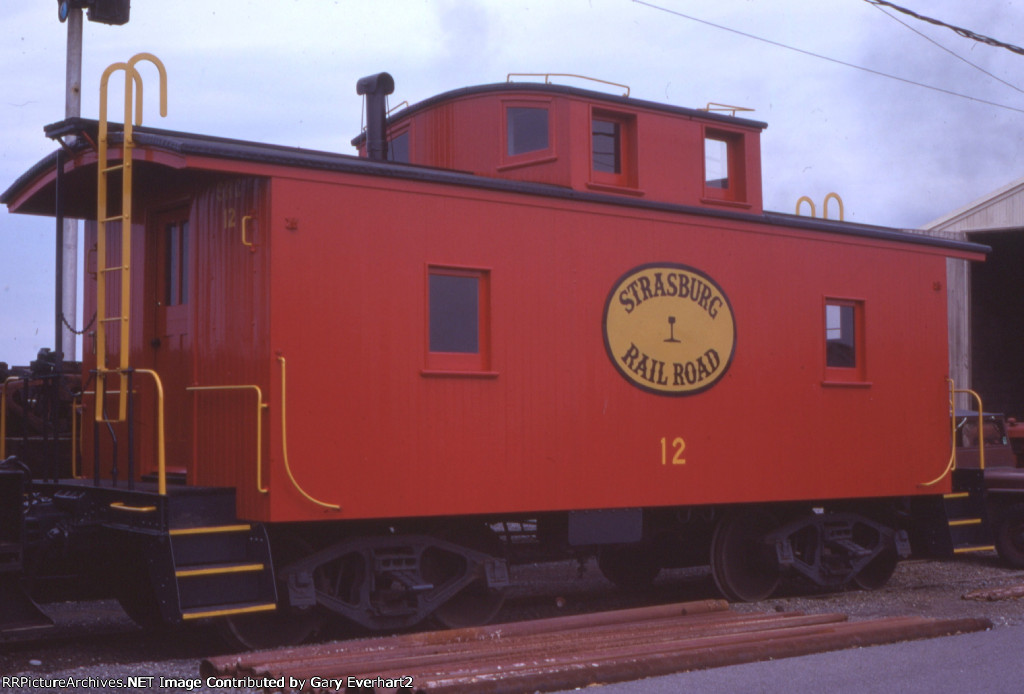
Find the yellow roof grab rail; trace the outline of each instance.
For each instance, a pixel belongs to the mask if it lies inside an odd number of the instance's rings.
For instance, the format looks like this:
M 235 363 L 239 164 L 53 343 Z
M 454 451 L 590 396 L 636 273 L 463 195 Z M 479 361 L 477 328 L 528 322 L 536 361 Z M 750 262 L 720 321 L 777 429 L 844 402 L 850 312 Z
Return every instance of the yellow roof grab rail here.
M 836 192 L 830 192 L 825 197 L 823 205 L 823 219 L 829 219 L 829 200 L 835 200 L 838 205 L 839 211 L 838 221 L 844 221 L 844 206 L 841 198 Z M 795 214 L 800 215 L 801 206 L 805 202 L 810 205 L 810 217 L 816 217 L 816 208 L 812 199 L 808 196 L 804 195 L 799 198 L 796 204 Z
M 708 102 L 706 106 L 700 110 L 708 112 L 729 112 L 731 116 L 735 117 L 737 111 L 748 112 L 752 112 L 756 110 L 754 108 L 744 107 L 725 104 L 714 102 Z
M 551 78 L 556 77 L 580 79 L 620 88 L 624 90 L 624 97 L 630 96 L 630 86 L 609 81 L 577 74 L 565 73 L 508 73 L 506 80 L 509 83 L 514 82 L 513 77 L 544 77 L 544 84 L 551 84 Z

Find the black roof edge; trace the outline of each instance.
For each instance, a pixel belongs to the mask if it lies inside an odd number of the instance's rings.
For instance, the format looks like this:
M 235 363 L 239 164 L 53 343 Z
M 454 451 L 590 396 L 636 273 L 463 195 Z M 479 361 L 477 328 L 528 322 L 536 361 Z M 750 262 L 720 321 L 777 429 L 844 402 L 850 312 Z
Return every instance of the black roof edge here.
M 762 130 L 768 127 L 767 123 L 750 119 L 746 119 L 705 110 L 677 106 L 564 85 L 532 82 L 504 82 L 459 88 L 435 95 L 416 103 L 388 118 L 388 126 L 420 110 L 425 109 L 442 102 L 473 95 L 507 91 L 533 91 L 542 93 L 567 95 L 616 104 L 626 107 L 637 107 L 723 123 Z M 365 132 L 352 139 L 351 144 L 358 147 L 365 139 Z
M 767 211 L 757 214 L 638 199 L 597 192 L 579 191 L 547 184 L 484 177 L 465 172 L 383 161 L 375 161 L 351 155 L 162 130 L 139 126 L 133 130 L 136 146 L 151 146 L 182 154 L 190 154 L 278 165 L 388 177 L 532 195 L 557 199 L 571 199 L 617 206 L 671 212 L 775 226 L 928 246 L 962 252 L 987 254 L 992 249 L 984 244 L 933 237 L 907 230 Z M 56 164 L 55 151 L 33 166 L 0 196 L 0 203 L 7 203 L 25 185 Z M 70 119 L 46 127 L 54 131 L 87 132 L 99 124 L 85 119 Z M 111 126 L 111 134 L 116 140 L 120 135 L 120 129 Z M 89 144 L 80 141 L 75 147 L 84 148 Z

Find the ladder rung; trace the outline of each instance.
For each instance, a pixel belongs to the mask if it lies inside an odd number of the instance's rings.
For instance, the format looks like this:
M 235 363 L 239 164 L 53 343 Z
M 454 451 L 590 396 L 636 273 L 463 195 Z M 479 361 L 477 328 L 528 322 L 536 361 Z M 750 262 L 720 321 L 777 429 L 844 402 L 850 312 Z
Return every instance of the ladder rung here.
M 106 223 L 112 221 L 119 220 L 124 221 L 127 217 L 124 213 L 119 215 L 114 215 L 96 220 L 101 223 Z
M 960 519 L 952 520 L 948 521 L 948 525 L 951 527 L 978 525 L 982 524 L 982 518 L 966 518 L 964 519 Z
M 130 266 L 113 266 L 111 267 L 106 267 L 98 268 L 98 272 L 102 273 L 116 271 L 126 270 L 130 269 Z
M 958 499 L 967 498 L 970 496 L 968 492 L 956 492 L 952 493 L 948 493 L 943 495 L 943 499 Z
M 124 316 L 115 316 L 101 319 L 98 321 L 105 323 L 118 321 L 127 322 L 128 318 Z
M 120 164 L 111 165 L 101 169 L 101 173 L 107 173 L 113 171 L 119 170 L 124 168 L 124 164 L 123 162 Z

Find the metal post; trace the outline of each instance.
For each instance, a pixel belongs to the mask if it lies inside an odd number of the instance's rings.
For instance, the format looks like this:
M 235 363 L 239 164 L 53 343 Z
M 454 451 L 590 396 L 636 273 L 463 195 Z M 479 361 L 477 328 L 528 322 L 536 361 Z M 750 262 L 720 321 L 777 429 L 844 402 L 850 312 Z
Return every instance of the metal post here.
M 55 342 L 58 359 L 77 360 L 76 336 L 61 319 L 62 315 L 68 324 L 75 325 L 77 313 L 77 275 L 79 236 L 79 220 L 64 218 L 58 241 L 62 250 L 57 255 L 63 259 L 59 268 L 58 289 L 59 312 L 57 317 Z M 83 9 L 71 8 L 67 20 L 67 49 L 65 118 L 76 118 L 81 116 L 81 87 L 83 32 Z

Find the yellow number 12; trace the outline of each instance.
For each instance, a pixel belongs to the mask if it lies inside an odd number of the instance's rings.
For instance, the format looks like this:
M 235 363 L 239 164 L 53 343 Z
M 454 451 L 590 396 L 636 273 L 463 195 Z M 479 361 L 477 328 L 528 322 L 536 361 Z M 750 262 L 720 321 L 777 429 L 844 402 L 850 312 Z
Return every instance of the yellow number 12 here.
M 671 460 L 671 464 L 676 465 L 682 465 L 686 464 L 686 460 L 682 455 L 686 445 L 684 439 L 680 437 L 677 437 L 672 440 L 671 445 L 673 452 Z M 662 465 L 668 465 L 668 446 L 669 446 L 667 438 L 661 438 L 661 461 Z

